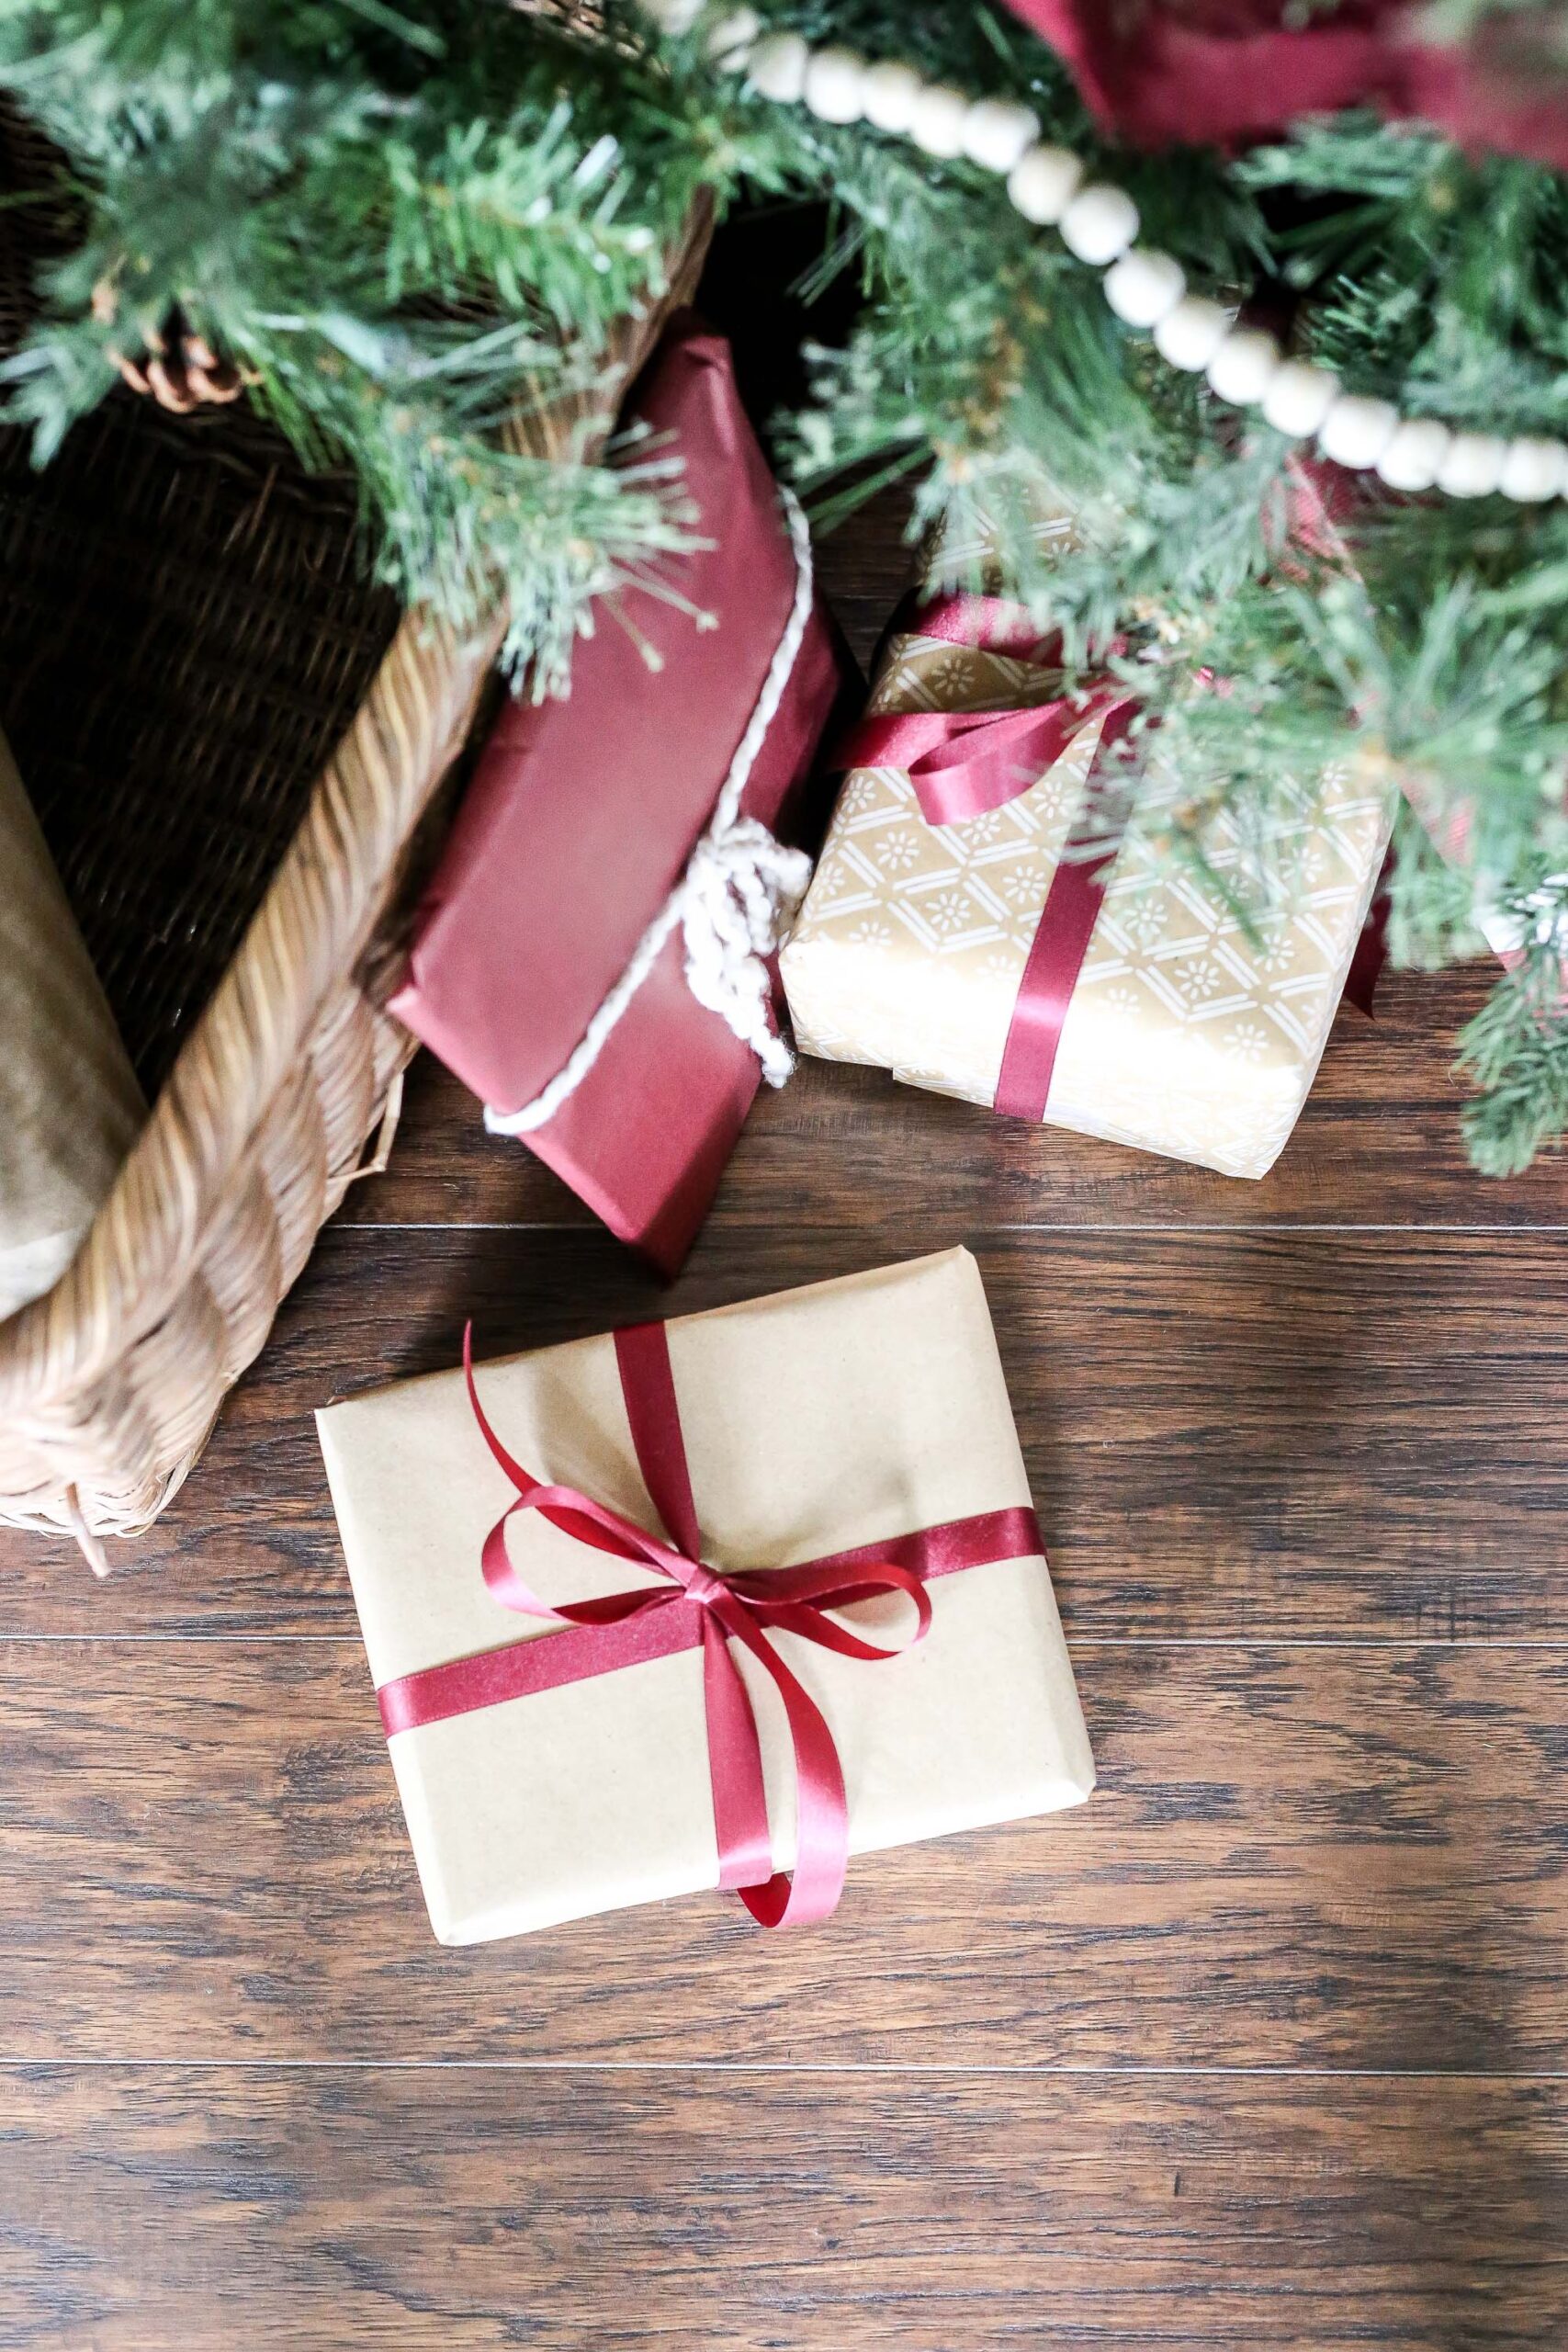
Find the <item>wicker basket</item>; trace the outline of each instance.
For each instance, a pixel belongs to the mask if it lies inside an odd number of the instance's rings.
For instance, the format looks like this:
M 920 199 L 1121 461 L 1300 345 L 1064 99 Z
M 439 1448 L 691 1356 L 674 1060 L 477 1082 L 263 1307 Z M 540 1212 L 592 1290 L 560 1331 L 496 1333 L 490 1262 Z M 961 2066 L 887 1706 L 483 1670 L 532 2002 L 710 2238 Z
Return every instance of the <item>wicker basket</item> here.
M 35 475 L 18 435 L 0 433 L 0 716 L 153 1109 L 144 1132 L 73 1262 L 51 1291 L 0 1326 L 0 1521 L 72 1532 L 101 1574 L 104 1536 L 144 1531 L 198 1457 L 224 1393 L 260 1350 L 280 1302 L 353 1177 L 384 1163 L 412 1039 L 377 1003 L 411 880 L 440 816 L 435 796 L 471 732 L 505 621 L 500 613 L 462 640 L 366 583 L 353 483 L 304 474 L 283 442 L 241 401 L 175 418 L 129 388 L 73 431 L 51 468 Z M 20 333 L 37 257 L 62 230 L 50 207 L 0 208 L 0 344 Z M 706 216 L 694 217 L 671 268 L 668 300 L 626 322 L 615 358 L 623 389 L 676 301 L 688 299 L 706 244 Z M 38 187 L 51 175 L 43 144 L 14 122 L 0 122 L 0 186 Z M 583 419 L 583 410 L 530 421 L 529 446 L 553 454 Z

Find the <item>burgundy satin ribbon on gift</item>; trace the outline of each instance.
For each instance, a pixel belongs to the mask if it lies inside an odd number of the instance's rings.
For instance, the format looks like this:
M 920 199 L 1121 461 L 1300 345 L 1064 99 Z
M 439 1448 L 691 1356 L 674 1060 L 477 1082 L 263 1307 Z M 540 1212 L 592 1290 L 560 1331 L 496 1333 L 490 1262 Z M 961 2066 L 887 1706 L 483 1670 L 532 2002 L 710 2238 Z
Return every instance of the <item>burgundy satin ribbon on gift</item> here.
M 1344 999 L 1369 1020 L 1375 1020 L 1375 997 L 1389 956 L 1388 934 L 1392 908 L 1392 879 L 1395 852 L 1390 843 L 1350 964 L 1343 990 Z
M 1104 719 L 1083 793 L 1087 806 L 1098 792 L 1101 762 L 1128 730 L 1138 706 L 1121 685 L 1106 682 L 1032 706 L 976 712 L 926 711 L 866 717 L 837 754 L 843 767 L 897 767 L 908 775 L 926 823 L 936 827 L 962 824 L 1021 797 L 1060 759 L 1085 727 Z M 1044 1116 L 1066 1016 L 1100 916 L 1120 834 L 1096 855 L 1058 861 L 1029 951 L 1006 1039 L 994 1104 L 998 1112 L 1038 1123 Z M 1001 598 L 953 594 L 919 609 L 907 622 L 908 634 L 1010 655 L 1046 670 L 1061 667 L 1061 638 L 1038 632 L 1022 608 Z
M 674 1542 L 665 1542 L 579 1489 L 537 1480 L 506 1451 L 480 1408 L 472 1372 L 471 1328 L 464 1332 L 464 1368 L 471 1407 L 489 1450 L 517 1492 L 485 1539 L 480 1561 L 486 1587 L 502 1606 L 575 1630 L 468 1656 L 391 1680 L 377 1691 L 387 1736 L 702 1645 L 707 1742 L 721 1888 L 734 1891 L 763 1927 L 797 1925 L 830 1915 L 843 1887 L 848 1858 L 848 1809 L 841 1768 L 827 1720 L 767 1639 L 768 1631 L 786 1631 L 849 1658 L 886 1662 L 924 1637 L 931 1619 L 926 1583 L 934 1577 L 1043 1552 L 1033 1510 L 1010 1506 L 782 1569 L 724 1572 L 704 1561 L 664 1325 L 649 1323 L 615 1333 L 618 1369 L 638 1466 L 652 1504 Z M 536 1509 L 556 1528 L 596 1550 L 655 1570 L 666 1582 L 553 1608 L 521 1579 L 506 1553 L 505 1527 L 516 1510 Z M 796 1771 L 797 1853 L 794 1875 L 773 1871 L 760 1742 L 750 1696 L 728 1645 L 734 1640 L 750 1651 L 771 1679 L 785 1708 Z M 894 1591 L 907 1595 L 917 1611 L 913 1634 L 893 1649 L 868 1643 L 825 1611 Z

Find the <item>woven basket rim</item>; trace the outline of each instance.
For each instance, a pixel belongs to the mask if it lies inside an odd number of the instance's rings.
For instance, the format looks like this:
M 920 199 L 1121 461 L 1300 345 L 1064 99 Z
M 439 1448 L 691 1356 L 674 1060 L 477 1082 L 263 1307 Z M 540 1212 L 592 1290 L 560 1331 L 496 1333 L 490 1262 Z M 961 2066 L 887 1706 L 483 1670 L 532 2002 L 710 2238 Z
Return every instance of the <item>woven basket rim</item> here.
M 381 806 L 352 786 L 351 769 L 379 764 L 408 745 L 407 675 L 488 670 L 505 632 L 503 612 L 460 638 L 418 611 L 406 614 L 348 735 L 317 781 L 308 811 L 230 967 L 188 1035 L 134 1146 L 72 1261 L 51 1288 L 0 1324 L 0 1414 L 39 1408 L 91 1380 L 161 1321 L 221 1206 L 224 1187 L 240 1169 L 333 987 L 366 947 L 400 851 L 424 799 L 422 792 L 390 839 Z M 315 932 L 309 966 L 289 967 L 283 942 L 299 910 L 321 903 L 321 879 L 333 870 L 341 880 L 326 896 L 326 927 Z M 237 1026 L 251 1048 L 243 1061 L 233 1049 Z
M 144 1126 L 77 1252 L 51 1288 L 0 1323 L 0 1417 L 21 1422 L 89 1388 L 159 1326 L 199 1268 L 205 1238 L 225 1212 L 226 1194 L 257 1153 L 271 1107 L 310 1038 L 315 1019 L 370 944 L 412 831 L 466 735 L 478 693 L 504 638 L 508 615 L 500 604 L 461 635 L 420 609 L 406 611 L 353 722 L 315 781 L 308 808 L 221 982 L 186 1035 Z M 669 314 L 690 298 L 712 232 L 712 205 L 699 197 L 670 256 L 665 290 L 628 314 L 627 353 L 605 379 L 618 399 Z M 43 1510 L 45 1498 L 17 1497 L 28 1513 Z M 302 935 L 310 941 L 303 961 L 289 946 Z M 74 1492 L 62 1476 L 56 1495 Z

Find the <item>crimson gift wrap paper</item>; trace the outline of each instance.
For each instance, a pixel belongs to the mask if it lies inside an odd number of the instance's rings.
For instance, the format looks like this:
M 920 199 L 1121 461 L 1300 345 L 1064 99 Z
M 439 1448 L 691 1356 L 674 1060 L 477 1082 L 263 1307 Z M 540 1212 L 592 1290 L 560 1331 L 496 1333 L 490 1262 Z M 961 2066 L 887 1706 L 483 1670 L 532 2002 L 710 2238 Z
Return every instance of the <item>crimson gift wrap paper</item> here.
M 978 1267 L 960 1250 L 671 1322 L 665 1329 L 705 1557 L 723 1570 L 777 1568 L 1031 1501 Z M 434 1933 L 454 1945 L 526 1931 L 583 1916 L 717 1886 L 718 1864 L 704 1722 L 702 1653 L 695 1647 L 394 1734 L 389 1750 Z M 769 1637 L 829 1721 L 845 1776 L 852 1855 L 1081 1803 L 1094 1785 L 1093 1765 L 1045 1564 L 1038 1554 L 971 1566 L 931 1580 L 929 1637 L 887 1663 L 831 1655 L 788 1633 Z M 479 1574 L 480 1546 L 513 1491 L 487 1451 L 457 1369 L 332 1406 L 317 1420 L 373 1679 L 378 1688 L 453 1658 L 561 1634 L 497 1606 Z M 612 1337 L 480 1365 L 477 1377 L 485 1412 L 509 1452 L 537 1475 L 580 1489 L 645 1526 L 656 1526 L 633 1450 Z M 628 1588 L 645 1577 L 525 1512 L 510 1521 L 507 1546 L 519 1575 L 554 1604 Z M 793 1866 L 795 1831 L 790 1750 L 775 1693 L 751 1657 L 735 1650 L 760 1726 L 774 1868 Z M 860 1606 L 853 1622 L 873 1639 L 896 1639 L 908 1602 Z
M 672 888 L 706 825 L 790 616 L 797 570 L 776 486 L 739 401 L 727 344 L 688 318 L 668 335 L 631 413 L 683 462 L 683 481 L 709 545 L 660 566 L 673 598 L 631 591 L 577 648 L 567 699 L 506 704 L 482 752 L 418 919 L 408 972 L 391 1008 L 483 1102 L 506 1114 L 523 1107 L 561 1069 Z M 706 1210 L 760 1082 L 755 1055 L 689 992 L 678 928 L 587 1076 L 549 1121 L 523 1138 L 614 1230 L 670 1272 L 680 1263 Z M 786 835 L 845 673 L 837 637 L 815 603 L 791 675 L 742 797 L 741 812 Z

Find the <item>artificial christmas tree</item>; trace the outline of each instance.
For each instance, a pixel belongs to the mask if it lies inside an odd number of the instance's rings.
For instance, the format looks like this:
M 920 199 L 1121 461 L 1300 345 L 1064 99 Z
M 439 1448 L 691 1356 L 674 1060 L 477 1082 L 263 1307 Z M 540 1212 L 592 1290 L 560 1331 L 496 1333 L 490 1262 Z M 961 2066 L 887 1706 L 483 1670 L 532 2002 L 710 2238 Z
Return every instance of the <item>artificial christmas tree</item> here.
M 1007 587 L 1061 631 L 1069 669 L 1140 612 L 1168 637 L 1171 680 L 1208 668 L 1232 690 L 1148 717 L 1179 729 L 1187 808 L 1160 808 L 1162 854 L 1195 857 L 1213 807 L 1226 802 L 1266 866 L 1298 779 L 1349 756 L 1388 768 L 1423 811 L 1400 821 L 1392 944 L 1406 963 L 1448 961 L 1505 925 L 1525 951 L 1469 1038 L 1471 1146 L 1482 1167 L 1506 1171 L 1568 1123 L 1568 1021 L 1558 1000 L 1568 903 L 1563 582 L 1568 581 L 1568 189 L 1555 170 L 1562 8 L 1473 0 L 1414 14 L 1372 4 L 1089 6 L 818 0 L 511 9 L 482 0 L 367 6 L 344 0 L 143 0 L 131 11 L 46 0 L 0 19 L 0 82 L 61 141 L 82 191 L 82 244 L 52 272 L 52 312 L 8 367 L 14 413 L 32 421 L 41 458 L 127 369 L 185 392 L 241 382 L 311 456 L 346 455 L 359 470 L 381 576 L 460 623 L 502 587 L 511 600 L 510 662 L 542 691 L 563 684 L 581 617 L 682 540 L 678 483 L 658 453 L 635 447 L 612 468 L 521 458 L 494 428 L 508 394 L 592 376 L 610 321 L 649 288 L 690 202 L 831 197 L 834 229 L 820 277 L 855 266 L 865 302 L 849 341 L 818 356 L 816 396 L 775 439 L 823 516 L 897 475 L 915 484 L 914 526 L 987 516 Z M 1160 121 L 1127 116 L 1117 93 L 1150 87 L 1175 35 L 1209 44 L 1294 38 L 1360 61 L 1341 81 L 1299 79 L 1314 104 L 1368 103 L 1285 126 L 1291 82 L 1276 75 L 1269 110 L 1220 121 L 1168 75 Z M 1280 567 L 1292 457 L 1304 445 L 1372 491 L 1340 525 L 1340 543 Z M 1061 488 L 1085 518 L 1081 548 L 1046 578 L 1028 527 L 1039 494 Z M 1432 844 L 1461 804 L 1469 816 L 1458 870 Z M 1166 141 L 1156 153 L 1117 143 L 1122 121 Z

